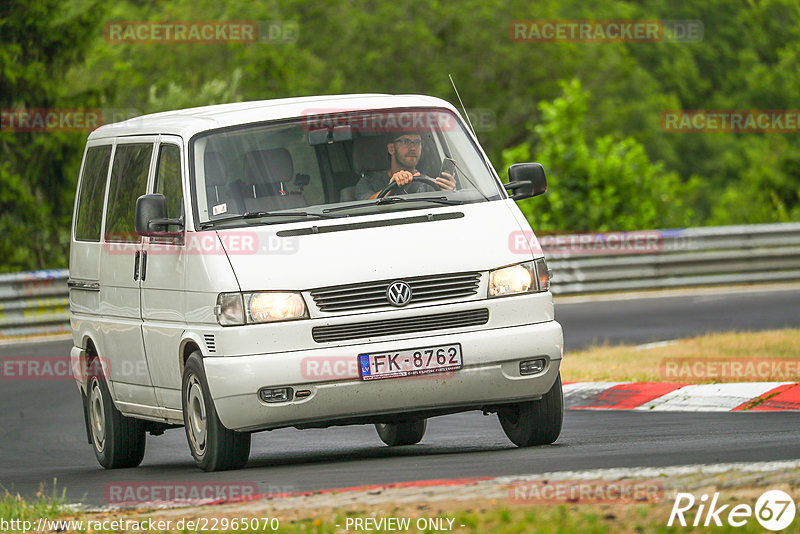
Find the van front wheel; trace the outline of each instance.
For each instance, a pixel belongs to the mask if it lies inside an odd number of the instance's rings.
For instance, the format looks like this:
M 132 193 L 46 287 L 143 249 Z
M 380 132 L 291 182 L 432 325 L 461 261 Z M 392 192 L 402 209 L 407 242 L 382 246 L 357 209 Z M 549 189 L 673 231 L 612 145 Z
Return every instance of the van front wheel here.
M 397 423 L 377 424 L 375 426 L 380 439 L 388 446 L 396 446 L 416 444 L 420 442 L 424 436 L 426 429 L 426 419 L 418 419 L 416 420 L 406 421 Z
M 548 444 L 555 442 L 559 436 L 562 428 L 564 410 L 563 405 L 563 392 L 559 373 L 555 382 L 549 391 L 538 400 L 521 402 L 507 406 L 498 411 L 498 418 L 507 437 L 516 445 L 520 447 Z
M 88 399 L 87 406 L 89 425 L 93 448 L 97 459 L 101 466 L 107 469 L 129 468 L 138 466 L 143 460 L 146 444 L 146 432 L 142 421 L 122 415 L 116 407 L 110 394 L 100 359 L 94 358 L 89 363 Z
M 251 440 L 251 434 L 229 430 L 220 421 L 210 394 L 200 351 L 196 351 L 190 355 L 185 365 L 182 382 L 182 404 L 186 435 L 192 455 L 198 468 L 208 472 L 243 468 L 249 459 Z

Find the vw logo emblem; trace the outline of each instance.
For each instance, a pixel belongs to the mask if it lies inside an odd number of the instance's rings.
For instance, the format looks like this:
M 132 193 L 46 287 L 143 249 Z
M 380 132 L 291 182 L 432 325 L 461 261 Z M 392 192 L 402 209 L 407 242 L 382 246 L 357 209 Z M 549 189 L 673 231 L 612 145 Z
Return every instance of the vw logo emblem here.
M 409 285 L 402 281 L 396 281 L 389 285 L 386 291 L 386 295 L 387 299 L 392 305 L 400 307 L 404 306 L 410 302 L 412 297 L 412 291 Z

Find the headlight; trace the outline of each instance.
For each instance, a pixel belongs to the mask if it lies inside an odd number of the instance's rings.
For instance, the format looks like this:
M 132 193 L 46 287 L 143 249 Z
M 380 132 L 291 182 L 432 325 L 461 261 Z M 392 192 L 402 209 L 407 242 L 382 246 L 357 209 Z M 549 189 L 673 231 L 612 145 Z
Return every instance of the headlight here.
M 219 323 L 224 326 L 250 324 L 300 319 L 308 317 L 307 309 L 300 293 L 288 292 L 254 292 L 250 293 L 224 293 L 219 295 L 215 311 Z
M 260 292 L 259 293 L 245 294 L 245 300 L 248 313 L 248 322 L 258 323 L 263 322 L 282 321 L 307 317 L 305 304 L 302 296 L 298 293 Z
M 543 292 L 549 290 L 550 275 L 544 259 L 539 259 L 490 271 L 489 276 L 488 296 L 493 297 L 532 292 Z

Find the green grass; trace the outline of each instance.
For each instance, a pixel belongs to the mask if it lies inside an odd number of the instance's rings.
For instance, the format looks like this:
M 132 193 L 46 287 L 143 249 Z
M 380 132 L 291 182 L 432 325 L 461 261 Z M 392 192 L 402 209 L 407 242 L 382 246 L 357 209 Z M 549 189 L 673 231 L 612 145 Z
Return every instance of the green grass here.
M 281 520 L 278 532 L 296 534 L 331 534 L 344 532 L 347 517 L 392 517 L 411 518 L 411 529 L 398 531 L 384 530 L 370 530 L 370 532 L 445 532 L 433 530 L 416 530 L 416 518 L 438 517 L 453 520 L 453 532 L 476 534 L 607 534 L 627 533 L 640 534 L 719 532 L 733 534 L 749 534 L 764 531 L 753 517 L 742 528 L 736 528 L 726 525 L 722 527 L 666 527 L 671 501 L 657 505 L 633 504 L 622 506 L 560 504 L 556 505 L 510 506 L 495 501 L 475 510 L 459 510 L 457 502 L 451 511 L 436 514 L 397 510 L 393 513 L 360 510 L 331 512 L 327 518 L 314 517 L 314 510 L 307 510 L 311 517 L 291 521 Z M 36 520 L 41 517 L 54 518 L 71 513 L 64 507 L 64 499 L 54 491 L 51 497 L 39 492 L 33 500 L 28 501 L 6 492 L 0 501 L 0 515 L 5 519 Z M 274 532 L 270 530 L 264 531 L 239 530 L 234 532 L 241 534 L 253 532 Z M 81 519 L 92 520 L 92 514 L 85 514 Z M 690 526 L 693 518 L 690 513 L 686 515 Z M 143 513 L 140 520 L 151 514 Z M 350 527 L 350 532 L 359 532 Z M 157 511 L 151 515 L 159 516 Z
M 440 517 L 455 519 L 453 532 L 476 534 L 556 534 L 679 533 L 699 533 L 703 532 L 747 534 L 761 533 L 765 530 L 753 518 L 743 527 L 735 528 L 723 523 L 723 527 L 666 526 L 669 508 L 644 505 L 631 505 L 627 510 L 611 509 L 588 505 L 540 505 L 533 507 L 510 507 L 498 506 L 479 511 L 457 512 Z M 281 532 L 296 534 L 332 534 L 344 531 L 345 515 L 337 515 L 334 520 L 307 519 L 291 523 L 281 522 Z M 438 532 L 434 530 L 417 531 L 414 527 L 416 521 L 412 519 L 412 528 L 404 532 Z M 694 517 L 687 513 L 689 526 Z M 370 514 L 359 514 L 359 517 L 366 517 Z M 397 532 L 377 530 L 372 532 Z M 351 528 L 349 532 L 357 532 Z
M 708 334 L 696 337 L 677 340 L 670 344 L 646 349 L 641 349 L 631 345 L 595 347 L 566 354 L 561 365 L 562 380 L 571 382 L 600 381 L 670 382 L 701 383 L 781 381 L 795 381 L 800 379 L 797 375 L 797 348 L 800 344 L 800 328 L 757 332 L 736 332 Z M 742 372 L 713 376 L 713 366 L 699 368 L 710 370 L 703 374 L 667 372 L 670 364 L 675 369 L 690 371 L 694 362 L 737 362 L 743 370 L 746 363 L 777 362 L 786 360 L 790 365 L 778 367 L 779 374 Z
M 65 506 L 65 496 L 64 492 L 59 496 L 54 482 L 52 494 L 48 495 L 42 487 L 31 501 L 24 499 L 17 494 L 13 494 L 4 489 L 0 499 L 0 518 L 7 520 L 35 520 L 41 518 L 56 518 L 69 512 Z
M 616 531 L 604 523 L 597 515 L 590 513 L 568 511 L 566 506 L 531 509 L 515 507 L 511 508 L 501 506 L 480 511 L 464 511 L 438 516 L 446 519 L 454 519 L 453 532 L 477 534 L 492 533 L 502 534 L 531 533 L 551 534 L 567 533 L 597 534 Z M 337 514 L 334 518 L 326 520 L 314 519 L 306 519 L 291 523 L 281 522 L 281 532 L 296 534 L 332 534 L 345 531 L 345 515 Z M 445 532 L 430 529 L 426 530 L 416 530 L 416 518 L 412 518 L 409 530 L 376 530 L 371 532 L 391 532 L 426 533 Z M 369 514 L 359 514 L 355 517 L 369 517 Z M 411 517 L 401 513 L 394 517 Z M 382 518 L 393 516 L 381 514 Z M 357 532 L 351 527 L 349 532 Z

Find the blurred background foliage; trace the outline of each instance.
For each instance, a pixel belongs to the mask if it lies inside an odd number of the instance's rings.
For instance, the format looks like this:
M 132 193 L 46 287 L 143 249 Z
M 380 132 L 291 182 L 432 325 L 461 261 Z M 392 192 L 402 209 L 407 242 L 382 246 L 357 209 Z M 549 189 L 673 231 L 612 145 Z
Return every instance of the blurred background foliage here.
M 660 112 L 673 109 L 800 109 L 800 4 L 795 0 L 688 0 L 679 4 L 668 0 L 542 0 L 485 0 L 392 2 L 281 0 L 120 0 L 114 3 L 82 0 L 3 0 L 0 4 L 0 108 L 94 108 L 150 112 L 226 102 L 336 93 L 422 93 L 456 101 L 447 74 L 453 74 L 467 108 L 494 117 L 494 126 L 477 133 L 501 177 L 512 162 L 537 161 L 544 163 L 550 185 L 547 195 L 520 203 L 536 231 L 617 230 L 800 220 L 800 145 L 795 134 L 666 133 L 660 127 Z M 85 133 L 0 133 L 0 271 L 67 266 L 69 226 Z M 509 23 L 528 19 L 697 19 L 704 24 L 704 39 L 694 43 L 515 43 L 509 37 Z M 215 20 L 296 21 L 298 40 L 280 44 L 109 44 L 103 36 L 104 23 L 123 20 L 180 21 Z

